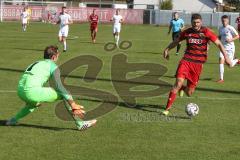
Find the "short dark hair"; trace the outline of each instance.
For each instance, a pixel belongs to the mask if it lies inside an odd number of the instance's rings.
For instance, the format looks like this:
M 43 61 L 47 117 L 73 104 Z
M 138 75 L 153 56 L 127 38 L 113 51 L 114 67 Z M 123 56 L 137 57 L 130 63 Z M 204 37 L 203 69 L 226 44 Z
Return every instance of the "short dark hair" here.
M 173 15 L 178 14 L 178 12 L 173 12 Z
M 62 9 L 66 9 L 66 6 L 62 6 Z
M 193 15 L 192 13 L 191 21 L 198 19 L 202 20 L 202 18 L 200 14 L 196 13 L 194 13 Z
M 226 15 L 224 15 L 220 18 L 223 19 L 228 19 L 230 18 Z
M 53 45 L 49 45 L 51 46 L 47 46 L 44 51 L 44 59 L 51 59 L 53 55 L 55 55 L 59 53 L 58 51 L 58 47 Z

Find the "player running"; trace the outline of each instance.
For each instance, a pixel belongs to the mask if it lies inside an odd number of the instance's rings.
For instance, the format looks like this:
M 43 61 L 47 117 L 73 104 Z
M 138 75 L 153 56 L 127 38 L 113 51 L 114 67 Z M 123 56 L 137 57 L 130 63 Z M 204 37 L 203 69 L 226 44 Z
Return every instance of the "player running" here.
M 38 108 L 42 102 L 54 102 L 58 100 L 64 100 L 66 107 L 73 117 L 76 125 L 79 130 L 82 130 L 90 127 L 96 124 L 96 120 L 86 121 L 82 120 L 85 112 L 83 107 L 75 103 L 70 93 L 68 93 L 64 87 L 61 82 L 60 75 L 60 71 L 55 63 L 58 59 L 59 55 L 58 48 L 55 46 L 48 46 L 44 51 L 44 60 L 37 61 L 29 66 L 25 71 L 20 80 L 18 84 L 18 96 L 26 103 L 25 107 L 20 110 L 15 116 L 6 122 L 6 125 L 16 125 L 18 121 L 32 112 Z M 55 89 L 49 87 L 45 87 L 45 85 L 49 80 L 53 81 L 55 85 Z
M 117 46 L 119 45 L 120 34 L 121 28 L 121 24 L 123 21 L 123 17 L 119 14 L 120 10 L 118 9 L 117 8 L 115 15 L 114 14 L 110 21 L 113 21 L 113 32 L 114 40 Z
M 28 14 L 27 21 L 28 26 L 30 23 L 30 22 L 32 11 L 31 9 L 28 5 L 26 10 Z
M 170 43 L 166 49 L 165 49 L 163 54 L 165 59 L 169 59 L 169 50 L 170 50 L 177 46 L 180 41 L 186 40 L 186 50 L 184 55 L 182 59 L 179 64 L 176 74 L 176 80 L 175 84 L 173 88 L 170 92 L 166 108 L 162 113 L 165 115 L 169 115 L 169 110 L 176 98 L 177 93 L 180 91 L 180 96 L 182 96 L 184 92 L 189 96 L 192 95 L 198 83 L 199 79 L 203 66 L 207 59 L 208 42 L 211 41 L 217 46 L 222 53 L 224 57 L 227 64 L 231 65 L 231 62 L 228 57 L 223 45 L 214 33 L 208 28 L 202 26 L 202 18 L 200 14 L 193 14 L 191 20 L 192 26 L 181 33 L 179 38 Z M 187 86 L 183 85 L 185 78 L 187 81 Z
M 169 35 L 172 29 L 172 39 L 173 41 L 177 39 L 180 35 L 182 29 L 183 31 L 184 26 L 184 22 L 180 17 L 179 19 L 179 14 L 176 12 L 173 13 L 173 18 L 170 22 L 170 24 L 168 33 Z M 178 56 L 181 47 L 181 43 L 180 42 L 177 46 L 176 56 L 177 54 Z
M 234 41 L 240 38 L 238 33 L 233 26 L 229 25 L 229 18 L 227 15 L 223 15 L 221 18 L 223 26 L 219 28 L 219 38 L 221 41 L 226 51 L 227 55 L 231 62 L 231 67 L 234 67 L 238 62 L 239 64 L 239 59 L 234 59 L 235 57 L 235 46 Z M 216 81 L 219 83 L 223 83 L 224 81 L 224 66 L 225 60 L 223 55 L 220 51 L 219 56 L 219 64 L 220 80 Z
M 91 15 L 89 17 L 90 27 L 92 42 L 95 43 L 96 41 L 96 37 L 98 30 L 98 23 L 99 19 L 97 14 L 95 13 L 96 9 L 93 9 L 93 11 Z
M 67 50 L 67 44 L 66 39 L 68 36 L 69 29 L 69 25 L 73 23 L 71 16 L 68 13 L 67 15 L 66 9 L 67 8 L 63 6 L 62 9 L 62 11 L 59 16 L 59 20 L 58 20 L 57 24 L 60 24 L 60 28 L 58 36 L 59 38 L 59 42 L 63 43 L 63 48 L 64 46 L 63 52 L 66 52 Z
M 26 31 L 27 27 L 28 15 L 29 17 L 27 10 L 26 12 L 26 8 L 24 8 L 22 13 L 21 14 L 22 28 L 24 32 Z

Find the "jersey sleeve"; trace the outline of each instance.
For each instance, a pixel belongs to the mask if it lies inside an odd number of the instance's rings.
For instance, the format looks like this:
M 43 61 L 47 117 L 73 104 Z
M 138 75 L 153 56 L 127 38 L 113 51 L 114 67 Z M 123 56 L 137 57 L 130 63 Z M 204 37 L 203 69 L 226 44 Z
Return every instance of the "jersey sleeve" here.
M 186 39 L 186 30 L 182 32 L 181 31 L 179 38 L 180 41 L 182 41 Z
M 60 75 L 60 71 L 58 68 L 56 69 L 55 70 L 52 77 L 54 81 L 55 85 L 55 89 L 57 90 L 58 94 L 59 94 L 66 100 L 73 100 L 73 99 L 70 93 L 66 90 L 61 81 Z
M 72 17 L 69 15 L 68 14 L 68 18 L 71 22 L 72 21 Z
M 235 28 L 233 27 L 231 27 L 231 33 L 234 37 L 235 36 L 239 35 Z
M 218 39 L 217 35 L 210 30 L 211 29 L 206 29 L 206 31 L 205 35 L 210 41 L 214 42 Z
M 182 26 L 184 26 L 184 22 L 182 18 L 181 21 Z
M 60 75 L 60 71 L 56 64 L 54 63 L 52 63 L 50 69 L 51 77 L 55 85 L 55 88 L 58 93 L 59 94 L 66 100 L 73 100 L 73 99 L 70 93 L 66 90 L 61 81 Z

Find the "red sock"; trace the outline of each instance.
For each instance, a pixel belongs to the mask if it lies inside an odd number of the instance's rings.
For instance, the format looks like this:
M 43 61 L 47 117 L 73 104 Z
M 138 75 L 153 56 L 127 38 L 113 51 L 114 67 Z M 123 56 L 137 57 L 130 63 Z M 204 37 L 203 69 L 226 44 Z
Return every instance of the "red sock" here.
M 167 110 L 169 110 L 171 107 L 176 98 L 176 93 L 172 92 L 170 92 L 167 104 L 166 109 Z

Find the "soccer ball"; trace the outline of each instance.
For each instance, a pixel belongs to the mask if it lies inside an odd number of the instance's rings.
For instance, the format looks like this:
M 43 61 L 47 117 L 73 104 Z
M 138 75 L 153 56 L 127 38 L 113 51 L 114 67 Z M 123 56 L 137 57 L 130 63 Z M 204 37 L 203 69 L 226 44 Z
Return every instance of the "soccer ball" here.
M 190 103 L 186 106 L 185 111 L 188 116 L 194 116 L 198 115 L 199 111 L 199 109 L 198 105 L 193 103 Z

